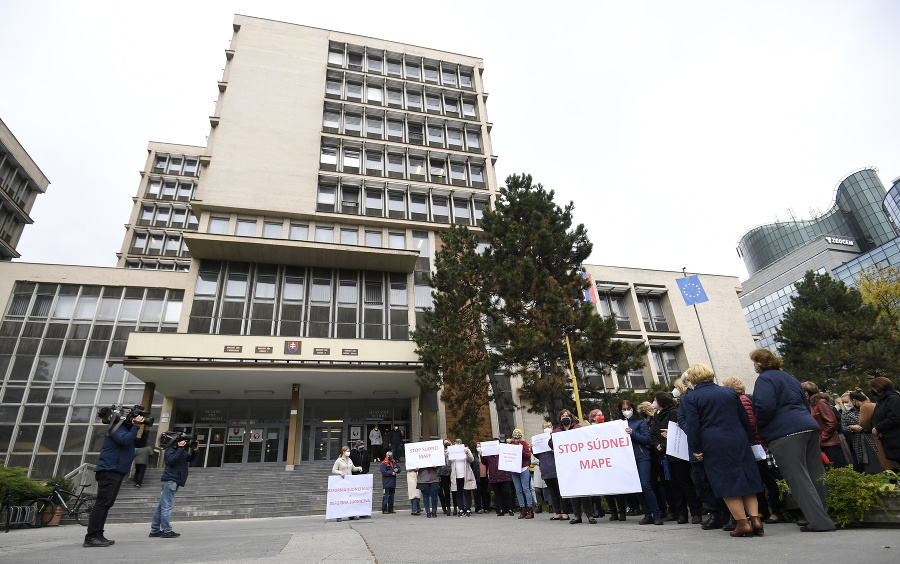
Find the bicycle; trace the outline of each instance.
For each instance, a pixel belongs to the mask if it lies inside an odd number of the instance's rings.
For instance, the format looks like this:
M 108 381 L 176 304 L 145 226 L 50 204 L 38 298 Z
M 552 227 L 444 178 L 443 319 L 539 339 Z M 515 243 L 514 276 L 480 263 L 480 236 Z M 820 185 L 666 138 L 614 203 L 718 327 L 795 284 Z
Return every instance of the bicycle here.
M 80 524 L 84 526 L 88 525 L 89 516 L 96 502 L 96 496 L 89 494 L 84 494 L 84 490 L 90 484 L 82 484 L 80 494 L 67 491 L 55 486 L 48 498 L 40 498 L 23 502 L 23 504 L 33 508 L 32 518 L 24 523 L 28 527 L 33 528 L 46 526 L 56 516 L 58 506 L 63 508 L 63 514 L 72 517 Z M 71 508 L 64 498 L 62 494 L 70 496 L 69 502 L 74 502 Z

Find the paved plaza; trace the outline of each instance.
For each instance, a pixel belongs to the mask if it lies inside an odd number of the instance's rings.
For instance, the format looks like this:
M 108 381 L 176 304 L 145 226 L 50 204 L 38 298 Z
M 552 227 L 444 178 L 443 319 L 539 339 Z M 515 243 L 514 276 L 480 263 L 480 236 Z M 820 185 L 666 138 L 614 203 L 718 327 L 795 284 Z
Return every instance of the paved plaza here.
M 0 563 L 9 564 L 22 562 L 61 563 L 79 562 L 116 563 L 128 562 L 302 564 L 329 561 L 378 563 L 461 562 L 511 563 L 586 562 L 600 558 L 608 562 L 731 562 L 804 562 L 813 554 L 826 555 L 831 562 L 897 563 L 900 559 L 900 530 L 885 528 L 862 528 L 826 533 L 802 533 L 795 524 L 767 525 L 765 537 L 732 539 L 724 531 L 704 531 L 697 525 L 638 526 L 638 518 L 622 523 L 602 519 L 595 525 L 550 521 L 545 513 L 527 521 L 490 514 L 463 518 L 440 516 L 435 520 L 403 513 L 384 515 L 378 513 L 368 520 L 334 522 L 320 516 L 270 519 L 176 522 L 172 524 L 181 537 L 176 539 L 148 538 L 148 524 L 112 524 L 105 534 L 117 544 L 107 548 L 82 548 L 85 527 L 77 525 L 0 533 Z

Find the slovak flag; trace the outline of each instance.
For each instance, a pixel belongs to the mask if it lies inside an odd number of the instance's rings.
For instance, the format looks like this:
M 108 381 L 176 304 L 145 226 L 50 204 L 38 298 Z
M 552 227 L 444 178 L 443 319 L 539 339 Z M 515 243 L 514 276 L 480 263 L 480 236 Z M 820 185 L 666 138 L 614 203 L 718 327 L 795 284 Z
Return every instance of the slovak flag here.
M 589 287 L 582 290 L 582 299 L 588 302 L 593 303 L 597 303 L 598 299 L 596 293 L 596 288 L 593 282 L 591 275 L 583 271 L 581 273 L 582 277 L 586 279 L 589 283 Z

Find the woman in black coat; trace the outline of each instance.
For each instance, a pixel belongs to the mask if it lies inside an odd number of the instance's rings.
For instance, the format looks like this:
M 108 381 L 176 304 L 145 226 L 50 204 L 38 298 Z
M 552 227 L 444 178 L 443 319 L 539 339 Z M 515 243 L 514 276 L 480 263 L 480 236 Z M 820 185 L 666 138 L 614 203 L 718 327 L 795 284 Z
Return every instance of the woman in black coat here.
M 894 462 L 900 463 L 900 392 L 895 391 L 892 381 L 884 377 L 877 377 L 870 381 L 869 385 L 877 397 L 873 415 L 873 423 L 872 434 L 880 439 L 884 452 L 885 458 Z
M 711 368 L 703 364 L 694 364 L 687 371 L 695 390 L 683 398 L 680 409 L 684 412 L 685 430 L 690 450 L 698 460 L 702 462 L 715 495 L 722 498 L 737 523 L 736 529 L 729 534 L 733 537 L 763 535 L 763 524 L 759 514 L 756 493 L 763 489 L 756 462 L 749 444 L 755 437 L 747 412 L 737 394 L 732 388 L 721 387 L 714 383 L 715 374 Z
M 701 517 L 701 506 L 691 476 L 691 469 L 690 462 L 673 457 L 666 457 L 667 441 L 667 431 L 670 422 L 677 423 L 678 407 L 670 394 L 666 392 L 657 392 L 654 399 L 659 407 L 651 422 L 652 448 L 657 451 L 662 467 L 663 484 L 666 489 L 666 497 L 671 503 L 671 507 L 677 517 L 677 523 L 682 524 L 688 523 L 688 508 L 695 524 L 700 523 Z M 669 477 L 665 479 L 667 473 Z

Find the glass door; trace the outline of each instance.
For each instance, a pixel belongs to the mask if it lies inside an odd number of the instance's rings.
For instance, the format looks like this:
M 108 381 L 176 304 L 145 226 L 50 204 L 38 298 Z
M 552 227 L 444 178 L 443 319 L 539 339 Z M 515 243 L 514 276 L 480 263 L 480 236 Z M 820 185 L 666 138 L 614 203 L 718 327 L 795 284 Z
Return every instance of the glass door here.
M 326 461 L 335 460 L 338 456 L 344 443 L 344 435 L 345 431 L 344 426 L 328 425 L 326 426 L 317 426 L 314 431 L 313 438 L 313 460 L 318 461 Z
M 251 429 L 249 433 L 249 442 L 247 450 L 247 463 L 279 462 L 279 454 L 279 449 L 281 444 L 280 437 L 283 430 L 279 427 L 266 427 L 268 428 Z

